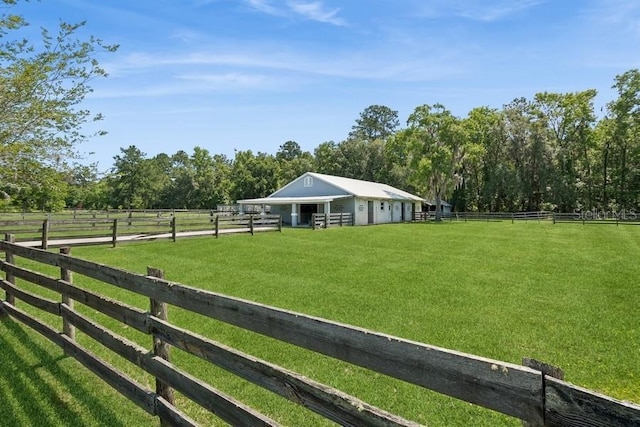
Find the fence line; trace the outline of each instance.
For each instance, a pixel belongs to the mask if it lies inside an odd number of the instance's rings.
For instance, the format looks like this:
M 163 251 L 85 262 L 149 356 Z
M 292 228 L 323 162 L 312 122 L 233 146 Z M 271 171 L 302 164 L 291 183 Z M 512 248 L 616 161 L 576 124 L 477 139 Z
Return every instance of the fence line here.
M 218 236 L 222 234 L 237 233 L 254 233 L 260 231 L 282 231 L 281 215 L 219 215 L 208 211 L 200 213 L 176 216 L 135 217 L 127 216 L 120 218 L 49 219 L 39 220 L 0 221 L 0 233 L 18 235 L 18 241 L 27 246 L 35 246 L 45 249 L 70 245 L 110 244 L 115 247 L 118 242 L 151 239 L 171 239 L 175 241 L 177 237 L 212 235 Z
M 354 215 L 350 213 L 328 213 L 322 214 L 316 213 L 312 215 L 311 225 L 314 230 L 323 228 L 327 228 L 335 226 L 354 226 Z
M 606 212 L 598 214 L 592 211 L 568 213 L 558 213 L 547 211 L 532 211 L 530 212 L 456 212 L 446 213 L 440 218 L 444 221 L 476 221 L 493 222 L 510 221 L 513 223 L 517 221 L 551 221 L 555 224 L 558 223 L 593 224 L 609 224 L 613 225 L 628 224 L 640 224 L 640 214 L 634 211 L 624 212 Z M 422 222 L 435 220 L 435 216 L 434 212 L 413 212 L 412 220 L 415 222 Z
M 15 256 L 61 268 L 61 276 L 74 272 L 147 297 L 159 303 L 169 304 L 408 382 L 540 425 L 632 425 L 640 422 L 640 406 L 615 400 L 549 377 L 538 370 L 441 348 L 198 289 L 163 279 L 158 271 L 151 270 L 144 276 L 60 254 L 14 244 L 8 240 L 0 242 L 0 249 L 14 258 L 0 261 L 0 268 L 8 276 L 0 284 L 7 293 L 23 302 L 56 315 L 156 378 L 158 382 L 176 390 L 233 425 L 275 425 L 273 421 L 198 379 L 187 374 L 157 354 L 110 331 L 78 312 L 68 303 L 51 301 L 20 289 L 8 278 L 19 278 L 60 293 L 147 334 L 156 340 L 194 354 L 231 372 L 341 424 L 352 425 L 416 425 L 412 422 L 366 404 L 354 397 L 171 324 L 155 310 L 149 313 L 84 289 L 69 280 L 52 278 L 15 265 Z M 192 421 L 173 406 L 165 396 L 142 387 L 116 369 L 91 356 L 64 331 L 60 333 L 6 301 L 1 308 L 54 342 L 139 406 L 172 425 L 193 425 Z

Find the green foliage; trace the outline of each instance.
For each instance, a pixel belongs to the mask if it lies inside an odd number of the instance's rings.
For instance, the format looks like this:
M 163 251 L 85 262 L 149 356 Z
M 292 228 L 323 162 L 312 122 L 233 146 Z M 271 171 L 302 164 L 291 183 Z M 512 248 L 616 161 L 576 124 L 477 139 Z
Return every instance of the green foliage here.
M 76 33 L 85 23 L 72 24 L 61 22 L 57 34 L 53 35 L 46 29 L 42 29 L 42 37 L 39 43 L 23 39 L 20 31 L 29 24 L 23 17 L 11 12 L 20 2 L 3 0 L 5 6 L 0 17 L 0 180 L 3 184 L 3 199 L 16 198 L 14 204 L 29 208 L 46 206 L 48 210 L 64 206 L 65 195 L 60 195 L 62 183 L 53 183 L 50 177 L 64 168 L 66 160 L 75 157 L 75 147 L 88 138 L 82 131 L 82 126 L 88 121 L 101 120 L 101 115 L 92 115 L 90 111 L 80 108 L 82 102 L 91 89 L 89 84 L 92 79 L 107 76 L 95 58 L 98 52 L 114 52 L 117 47 L 104 44 L 100 39 L 91 36 L 86 40 L 76 39 Z M 32 176 L 35 180 L 25 180 L 22 175 L 26 164 L 32 169 L 38 169 Z M 55 194 L 45 201 L 40 189 L 48 187 Z
M 371 105 L 362 112 L 356 122 L 349 134 L 349 139 L 361 139 L 366 141 L 385 140 L 391 136 L 399 126 L 398 112 L 386 106 L 380 105 Z
M 425 105 L 416 108 L 408 120 L 409 127 L 400 134 L 399 138 L 409 146 L 410 162 L 413 171 L 412 178 L 418 187 L 423 189 L 422 193 L 433 198 L 436 206 L 436 219 L 440 218 L 441 213 L 440 206 L 445 197 L 450 196 L 454 188 L 462 183 L 462 178 L 459 173 L 466 153 L 467 138 L 459 120 L 441 104 L 434 104 L 433 106 Z

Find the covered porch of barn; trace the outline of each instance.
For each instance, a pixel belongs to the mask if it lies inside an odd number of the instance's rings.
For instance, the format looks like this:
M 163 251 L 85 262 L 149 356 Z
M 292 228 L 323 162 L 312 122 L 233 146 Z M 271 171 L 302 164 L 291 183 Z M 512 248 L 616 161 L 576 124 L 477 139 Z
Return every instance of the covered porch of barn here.
M 270 197 L 240 200 L 237 201 L 241 214 L 245 211 L 245 206 L 261 206 L 260 212 L 265 213 L 268 211 L 273 214 L 281 214 L 284 224 L 289 224 L 293 227 L 310 226 L 312 220 L 313 214 L 324 214 L 352 212 L 353 208 L 353 196 L 345 195 L 335 195 L 331 196 L 315 196 L 293 197 Z M 352 199 L 350 203 L 344 199 Z

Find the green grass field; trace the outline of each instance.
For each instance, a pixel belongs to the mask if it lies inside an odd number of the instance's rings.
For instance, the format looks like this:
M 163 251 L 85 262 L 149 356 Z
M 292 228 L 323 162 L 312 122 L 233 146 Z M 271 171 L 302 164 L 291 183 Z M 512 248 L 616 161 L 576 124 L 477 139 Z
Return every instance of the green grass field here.
M 567 381 L 625 400 L 640 403 L 640 299 L 638 284 L 640 269 L 640 227 L 632 226 L 531 223 L 465 223 L 447 222 L 344 228 L 325 230 L 286 229 L 281 233 L 259 233 L 254 236 L 243 235 L 125 244 L 114 249 L 106 246 L 73 248 L 73 255 L 144 274 L 148 265 L 162 269 L 169 280 L 464 352 L 519 364 L 522 357 L 531 357 L 563 368 Z M 49 343 L 9 319 L 0 323 L 0 360 L 10 360 L 8 376 L 0 374 L 0 392 L 10 404 L 0 406 L 0 419 L 15 419 L 31 425 L 37 411 L 52 414 L 38 425 L 68 425 L 67 419 L 81 419 L 77 425 L 157 425 L 156 421 L 119 397 Z M 382 408 L 427 425 L 520 425 L 519 421 L 360 369 L 171 308 L 170 321 L 345 391 Z M 178 351 L 171 355 L 176 363 L 287 425 L 324 425 L 320 419 Z M 123 291 L 113 290 L 103 292 L 147 309 L 145 298 L 133 298 Z M 211 423 L 200 410 L 179 400 L 179 404 L 203 424 Z M 122 366 L 141 382 L 151 384 L 149 377 Z M 148 340 L 129 331 L 131 339 Z M 79 340 L 99 352 L 95 344 Z M 111 363 L 123 365 L 114 355 Z

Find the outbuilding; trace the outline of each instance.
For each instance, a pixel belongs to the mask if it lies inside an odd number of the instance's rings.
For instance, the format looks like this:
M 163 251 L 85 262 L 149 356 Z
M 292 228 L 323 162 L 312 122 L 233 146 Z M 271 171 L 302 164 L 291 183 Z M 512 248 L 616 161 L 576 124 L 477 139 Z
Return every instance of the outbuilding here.
M 354 225 L 377 224 L 410 221 L 414 211 L 420 211 L 425 200 L 420 197 L 385 184 L 311 172 L 307 172 L 265 198 L 239 200 L 240 209 L 248 205 L 259 205 L 263 207 L 269 206 L 271 214 L 281 214 L 284 223 L 294 226 L 306 226 L 310 224 L 313 214 L 352 213 Z

